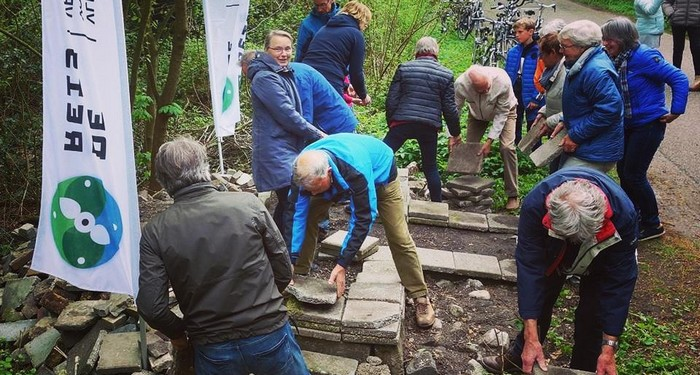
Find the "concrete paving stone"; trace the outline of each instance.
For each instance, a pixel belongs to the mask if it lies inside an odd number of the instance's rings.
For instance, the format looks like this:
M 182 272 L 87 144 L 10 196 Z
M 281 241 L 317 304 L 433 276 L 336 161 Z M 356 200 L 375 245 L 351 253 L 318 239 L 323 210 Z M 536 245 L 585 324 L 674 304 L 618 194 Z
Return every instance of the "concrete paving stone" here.
M 379 274 L 387 272 L 398 273 L 398 272 L 394 263 L 393 260 L 386 260 L 384 261 L 369 261 L 363 262 L 362 273 L 377 273 Z
M 517 232 L 519 217 L 517 216 L 502 214 L 487 214 L 487 218 L 489 226 L 489 232 L 496 233 L 517 234 Z
M 409 215 L 409 223 L 414 224 L 427 225 L 441 227 L 448 227 L 448 221 L 438 220 L 428 219 L 416 217 L 410 217 Z
M 302 354 L 309 370 L 313 374 L 336 375 L 355 375 L 359 364 L 358 360 L 343 357 L 330 355 L 302 350 Z
M 559 367 L 555 366 L 547 366 L 549 371 L 543 371 L 538 365 L 534 365 L 532 375 L 595 375 L 595 373 L 586 371 L 572 369 Z
M 538 167 L 542 167 L 547 165 L 553 160 L 561 154 L 563 150 L 560 146 L 560 144 L 563 139 L 568 133 L 562 129 L 555 137 L 550 139 L 545 142 L 537 149 L 532 152 L 529 156 L 533 163 Z
M 441 250 L 422 248 L 417 248 L 417 253 L 423 270 L 445 273 L 451 274 L 455 272 L 455 265 L 452 251 Z
M 76 331 L 85 329 L 90 326 L 99 318 L 96 311 L 96 308 L 105 306 L 106 301 L 100 300 L 85 300 L 72 302 L 63 309 L 57 320 L 55 327 L 60 330 L 69 330 Z
M 436 363 L 431 352 L 428 350 L 419 350 L 414 358 L 407 363 L 406 368 L 406 375 L 439 375 L 436 367 Z
M 330 341 L 340 342 L 342 338 L 339 327 L 333 327 L 338 328 L 338 332 L 332 332 L 299 326 L 292 330 L 296 333 L 298 328 L 298 336 L 308 337 Z
M 340 298 L 334 305 L 321 305 L 303 304 L 293 300 L 288 300 L 286 305 L 290 314 L 295 320 L 304 321 L 321 324 L 326 324 L 336 326 L 340 326 L 346 302 L 345 298 Z
M 384 327 L 401 319 L 402 313 L 402 308 L 401 304 L 378 301 L 352 300 L 348 300 L 342 319 L 342 327 L 373 329 Z
M 506 281 L 517 282 L 517 267 L 515 259 L 506 259 L 498 261 L 501 268 L 502 279 Z
M 31 341 L 27 343 L 24 347 L 29 357 L 34 368 L 41 366 L 49 355 L 61 336 L 60 332 L 54 328 L 51 328 Z
M 491 188 L 495 182 L 493 179 L 483 178 L 476 176 L 470 176 L 468 175 L 459 177 L 446 183 L 446 187 L 461 190 L 465 190 L 469 191 L 473 193 L 478 193 L 482 190 L 487 188 Z
M 141 371 L 141 359 L 139 347 L 139 332 L 131 332 L 129 333 L 112 333 L 105 335 L 100 350 L 99 360 L 97 365 L 96 372 L 98 375 L 107 374 L 120 374 L 130 372 Z
M 486 215 L 482 214 L 452 210 L 451 209 L 450 213 L 448 226 L 452 228 L 464 229 L 476 231 L 485 232 L 489 229 L 488 225 L 488 221 Z
M 481 148 L 481 144 L 476 142 L 470 143 L 463 143 L 453 146 L 449 154 L 448 163 L 446 169 L 447 172 L 469 174 L 479 174 L 482 169 L 483 156 L 477 155 Z
M 377 251 L 378 249 L 378 251 L 365 259 L 365 261 L 386 260 L 393 260 L 390 248 L 387 246 L 378 246 Z
M 360 272 L 357 276 L 355 283 L 378 283 L 382 284 L 401 283 L 401 280 L 398 273 L 385 273 L 381 274 Z
M 399 283 L 372 283 L 356 282 L 350 285 L 350 289 L 348 295 L 348 300 L 357 300 L 380 301 L 395 303 L 403 303 L 405 296 L 404 287 Z
M 349 335 L 367 337 L 372 337 L 388 339 L 393 339 L 397 337 L 399 330 L 402 326 L 403 321 L 399 320 L 384 327 L 376 329 L 370 329 L 347 327 L 343 327 L 341 331 L 343 336 Z
M 541 138 L 539 134 L 542 128 L 547 126 L 545 121 L 539 121 L 538 123 L 534 124 L 524 137 L 520 141 L 517 146 L 522 152 L 528 155 L 533 151 L 532 147 L 539 142 Z
M 461 275 L 473 277 L 483 277 L 497 280 L 501 280 L 502 276 L 498 260 L 495 256 L 482 255 L 478 254 L 464 253 L 454 252 L 455 268 L 455 273 Z
M 29 329 L 35 325 L 37 321 L 36 319 L 29 319 L 27 320 L 22 320 L 11 322 L 4 323 L 0 323 L 0 341 L 13 342 L 17 340 L 24 331 Z
M 331 255 L 338 256 L 343 243 L 348 232 L 340 229 L 322 241 L 320 251 Z M 377 251 L 376 247 L 379 245 L 379 239 L 371 236 L 367 236 L 360 248 L 356 254 L 354 260 L 359 261 L 368 257 Z
M 294 279 L 294 285 L 290 285 L 285 289 L 301 302 L 313 304 L 322 304 L 329 305 L 334 304 L 337 300 L 337 291 L 335 285 L 329 285 L 327 281 L 312 277 L 308 277 L 297 275 Z
M 392 345 L 396 346 L 400 340 L 400 334 L 393 338 L 380 337 L 374 336 L 363 335 L 353 334 L 347 334 L 343 333 L 343 342 L 360 343 L 375 345 Z
M 420 218 L 441 221 L 448 221 L 449 206 L 448 203 L 416 200 L 413 200 L 409 207 L 409 217 L 414 218 Z
M 368 344 L 347 342 L 328 341 L 311 337 L 297 336 L 297 341 L 302 350 L 310 351 L 332 355 L 337 355 L 338 353 L 342 353 L 344 357 L 354 359 L 360 362 L 364 362 L 369 355 L 371 350 L 373 350 L 373 346 Z
M 340 333 L 341 329 L 340 325 L 336 324 L 334 325 L 321 323 L 317 323 L 300 320 L 296 320 L 296 325 L 300 328 L 304 328 L 313 330 L 318 331 L 333 333 Z

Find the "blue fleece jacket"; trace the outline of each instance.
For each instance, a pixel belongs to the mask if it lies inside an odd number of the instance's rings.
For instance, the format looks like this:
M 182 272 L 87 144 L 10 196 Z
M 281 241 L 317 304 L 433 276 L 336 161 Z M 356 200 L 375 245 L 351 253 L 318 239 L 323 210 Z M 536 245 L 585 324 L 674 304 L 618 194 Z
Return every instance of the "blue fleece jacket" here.
M 312 40 L 302 62 L 311 66 L 323 75 L 338 93 L 342 95 L 344 86 L 344 78 L 349 73 L 351 82 L 359 98 L 364 99 L 367 94 L 363 66 L 365 55 L 365 40 L 362 32 L 359 28 L 358 22 L 352 16 L 345 14 L 337 14 L 323 27 L 318 31 Z
M 343 242 L 337 264 L 347 268 L 367 236 L 377 216 L 377 201 L 376 186 L 387 184 L 395 179 L 397 174 L 393 151 L 382 141 L 371 136 L 354 134 L 336 134 L 323 138 L 308 146 L 303 150 L 323 150 L 327 154 L 332 173 L 332 184 L 329 190 L 319 195 L 323 199 L 336 202 L 346 199 L 350 199 L 351 215 L 348 227 L 348 234 Z M 285 233 L 293 264 L 295 263 L 304 240 L 309 210 L 310 194 L 292 183 L 289 199 L 290 208 L 294 210 L 293 215 L 287 215 L 294 223 L 288 223 Z
M 583 278 L 590 277 L 603 279 L 602 288 L 599 292 L 600 316 L 603 332 L 618 337 L 623 330 L 638 272 L 636 256 L 637 238 L 637 213 L 633 204 L 618 184 L 606 175 L 591 169 L 575 167 L 558 171 L 540 182 L 523 200 L 518 229 L 518 239 L 515 254 L 518 273 L 517 281 L 519 313 L 523 319 L 537 319 L 543 311 L 544 293 L 548 280 L 545 274 L 547 269 L 554 261 L 564 244 L 563 240 L 548 236 L 548 229 L 543 226 L 542 220 L 546 213 L 545 201 L 547 197 L 553 190 L 564 182 L 576 179 L 584 179 L 590 181 L 599 187 L 607 197 L 613 212 L 611 220 L 623 240 L 603 250 L 590 264 Z M 579 249 L 575 246 L 568 246 L 567 251 Z
M 315 6 L 312 9 L 307 16 L 302 21 L 299 28 L 297 37 L 295 61 L 299 62 L 303 61 L 304 56 L 311 41 L 320 28 L 327 24 L 330 19 L 337 14 L 340 9 L 340 5 L 333 3 L 331 11 L 323 14 L 318 12 Z

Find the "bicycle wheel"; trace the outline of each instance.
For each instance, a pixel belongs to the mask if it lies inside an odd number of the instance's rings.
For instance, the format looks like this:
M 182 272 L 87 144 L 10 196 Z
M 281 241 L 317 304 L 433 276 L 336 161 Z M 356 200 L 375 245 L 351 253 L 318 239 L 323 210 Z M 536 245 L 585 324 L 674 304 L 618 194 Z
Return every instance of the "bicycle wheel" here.
M 472 16 L 471 9 L 467 9 L 461 16 L 458 21 L 457 28 L 458 34 L 461 39 L 466 39 L 471 33 L 474 28 L 474 22 Z

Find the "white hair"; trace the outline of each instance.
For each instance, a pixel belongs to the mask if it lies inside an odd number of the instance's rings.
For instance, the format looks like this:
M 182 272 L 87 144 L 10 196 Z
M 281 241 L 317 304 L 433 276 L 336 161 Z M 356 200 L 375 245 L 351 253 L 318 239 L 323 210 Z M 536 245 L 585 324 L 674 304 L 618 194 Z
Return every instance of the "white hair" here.
M 329 166 L 328 156 L 324 151 L 318 150 L 309 150 L 301 153 L 293 162 L 293 181 L 295 184 L 304 188 L 310 185 L 319 178 L 326 176 Z
M 580 243 L 594 238 L 602 226 L 606 209 L 606 197 L 600 189 L 592 183 L 586 180 L 577 179 L 565 182 L 553 190 L 549 196 L 547 203 L 547 209 L 551 217 L 552 230 L 558 234 Z
M 435 38 L 428 36 L 424 36 L 417 41 L 415 49 L 415 54 L 431 54 L 438 55 L 439 51 L 439 47 L 437 42 Z
M 571 41 L 575 46 L 586 49 L 590 47 L 600 45 L 602 41 L 602 32 L 600 26 L 589 20 L 578 20 L 580 21 L 575 21 L 563 27 L 558 36 L 559 40 L 567 39 Z
M 566 22 L 563 19 L 557 18 L 546 23 L 541 29 L 539 34 L 542 35 L 546 35 L 550 33 L 558 33 L 566 26 Z

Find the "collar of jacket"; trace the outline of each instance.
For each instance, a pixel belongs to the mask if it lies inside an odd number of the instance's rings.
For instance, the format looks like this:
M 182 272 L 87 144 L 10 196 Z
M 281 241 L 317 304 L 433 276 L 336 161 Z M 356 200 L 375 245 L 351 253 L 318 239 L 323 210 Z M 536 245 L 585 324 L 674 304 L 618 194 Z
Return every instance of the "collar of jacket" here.
M 270 71 L 278 74 L 285 73 L 292 73 L 293 71 L 290 66 L 284 67 L 280 66 L 277 62 L 272 56 L 267 53 L 263 52 L 258 52 L 258 56 L 250 63 L 248 70 L 248 76 L 251 81 L 257 73 L 261 71 Z
M 430 60 L 438 61 L 438 56 L 434 54 L 430 53 L 426 53 L 424 54 L 416 54 L 415 57 L 416 60 L 423 59 L 432 59 Z
M 176 202 L 183 200 L 209 192 L 218 191 L 216 187 L 209 181 L 192 184 L 179 190 L 174 193 L 173 198 Z
M 571 66 L 569 66 L 570 69 L 568 74 L 571 76 L 577 74 L 583 67 L 586 63 L 594 54 L 599 53 L 603 53 L 602 46 L 600 45 L 590 47 L 585 51 L 582 54 Z

